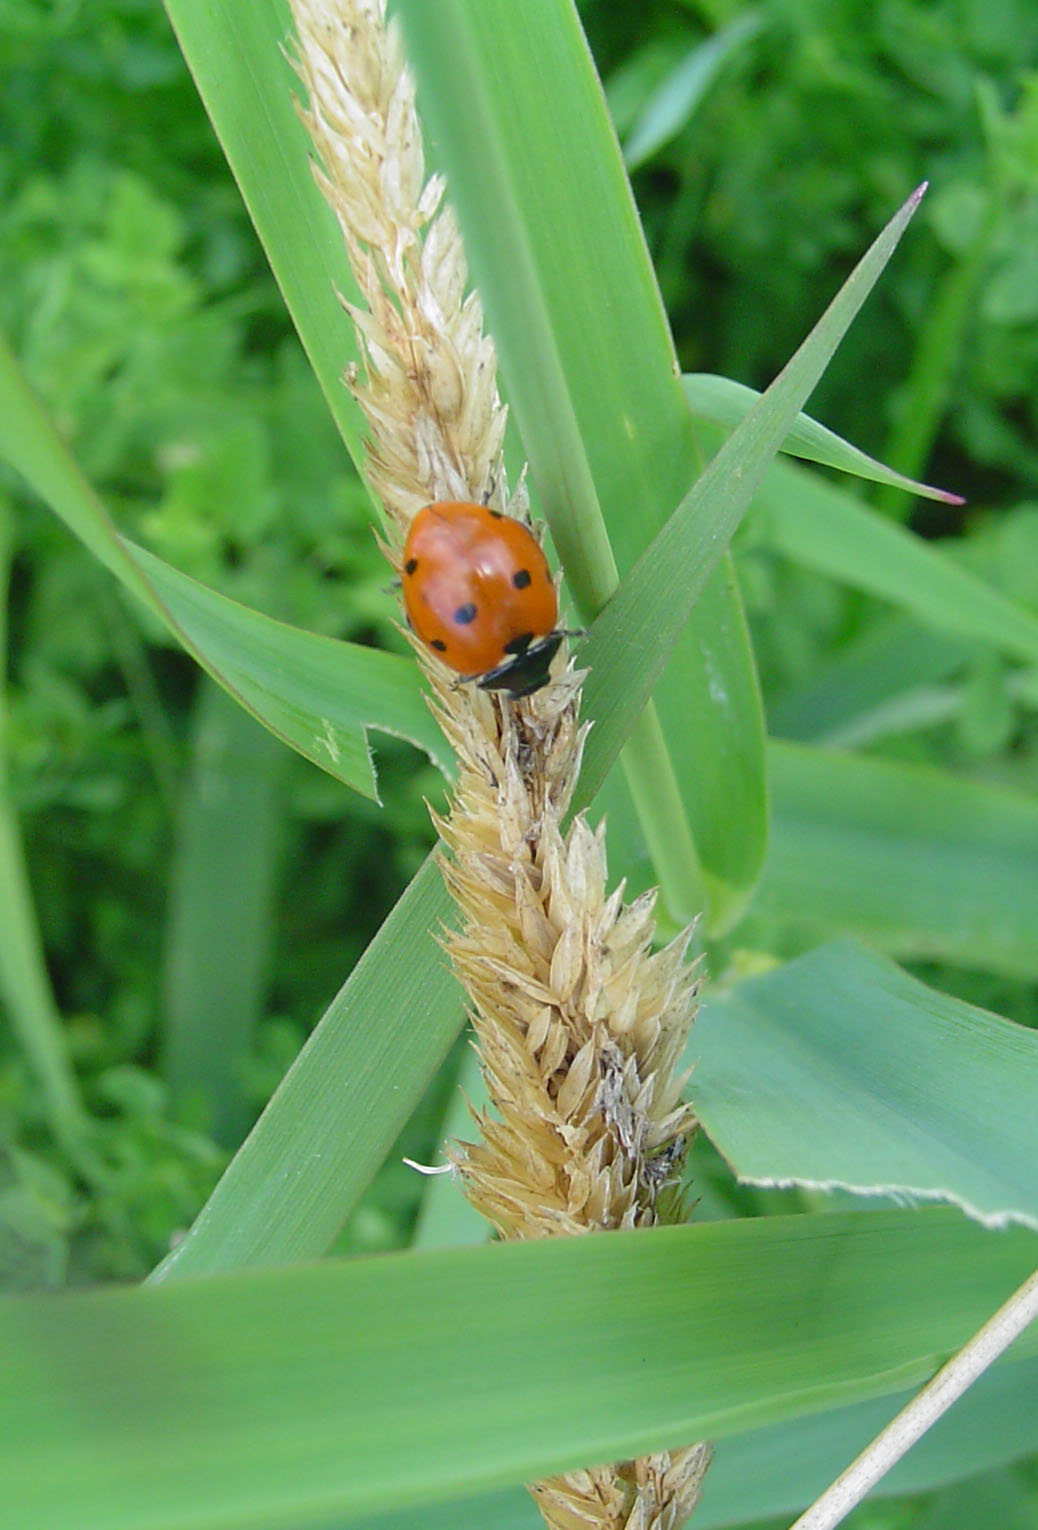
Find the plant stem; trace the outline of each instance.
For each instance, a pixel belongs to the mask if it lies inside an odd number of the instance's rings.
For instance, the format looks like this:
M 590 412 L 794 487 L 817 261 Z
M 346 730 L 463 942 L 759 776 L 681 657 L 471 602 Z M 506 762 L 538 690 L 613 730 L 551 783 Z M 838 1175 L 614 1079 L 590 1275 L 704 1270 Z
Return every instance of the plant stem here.
M 808 1510 L 791 1526 L 791 1530 L 830 1530 L 841 1522 L 872 1488 L 969 1387 L 1038 1316 L 1038 1274 L 1037 1270 L 908 1404 Z

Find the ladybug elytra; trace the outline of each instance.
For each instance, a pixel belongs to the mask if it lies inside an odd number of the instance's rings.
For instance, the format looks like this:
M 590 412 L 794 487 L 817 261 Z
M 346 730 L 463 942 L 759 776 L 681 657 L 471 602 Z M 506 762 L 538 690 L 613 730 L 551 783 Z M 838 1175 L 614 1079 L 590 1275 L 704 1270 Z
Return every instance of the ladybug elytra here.
M 501 690 L 512 700 L 531 694 L 548 683 L 550 665 L 566 633 L 558 628 L 558 596 L 545 555 L 530 530 L 521 522 L 480 504 L 440 501 L 426 506 L 413 519 L 403 552 L 403 593 L 408 622 L 419 639 L 464 679 L 475 681 L 483 690 Z

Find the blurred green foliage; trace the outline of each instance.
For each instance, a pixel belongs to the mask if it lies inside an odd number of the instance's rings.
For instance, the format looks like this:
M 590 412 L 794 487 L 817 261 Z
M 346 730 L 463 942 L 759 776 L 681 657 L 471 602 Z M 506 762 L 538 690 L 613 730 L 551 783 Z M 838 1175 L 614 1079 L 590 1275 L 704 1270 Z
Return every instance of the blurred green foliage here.
M 93 6 L 10 4 L 0 10 L 3 69 L 0 241 L 5 253 L 0 322 L 84 469 L 126 529 L 181 569 L 268 613 L 318 631 L 391 646 L 398 643 L 384 565 L 371 535 L 366 497 L 328 416 L 163 14 L 154 4 L 117 0 Z M 11 482 L 15 527 L 5 748 L 8 785 L 21 822 L 51 978 L 89 1107 L 99 1120 L 102 1185 L 85 1194 L 78 1174 L 49 1140 L 32 1076 L 5 1036 L 0 1043 L 0 1200 L 0 1285 L 142 1275 L 191 1219 L 226 1159 L 208 1135 L 221 1102 L 172 1098 L 161 1076 L 171 867 L 186 806 L 200 678 L 190 661 L 123 599 L 52 517 Z M 259 1109 L 432 840 L 420 794 L 436 795 L 439 778 L 389 743 L 381 754 L 383 812 L 279 748 L 285 833 L 279 842 L 275 894 L 259 915 L 274 934 L 252 1047 L 234 1066 L 249 1114 Z M 428 1147 L 436 1122 L 419 1135 Z
M 1025 604 L 1038 601 L 1038 325 L 1038 23 L 1031 0 L 838 0 L 654 0 L 638 8 L 587 0 L 581 9 L 622 141 L 652 117 L 658 127 L 632 178 L 684 367 L 763 386 L 778 371 L 867 242 L 918 180 L 933 184 L 916 227 L 826 376 L 811 409 L 841 434 L 895 466 L 969 495 L 966 510 L 873 497 Z M 0 106 L 0 322 L 85 470 L 127 531 L 179 568 L 264 611 L 315 630 L 388 646 L 400 643 L 364 492 L 336 435 L 164 17 L 152 0 L 2 0 L 0 59 L 7 85 Z M 201 682 L 191 663 L 116 593 L 104 573 L 18 485 L 0 478 L 15 518 L 4 753 L 8 790 L 22 829 L 51 981 L 98 1138 L 99 1173 L 92 1179 L 51 1139 L 34 1077 L 4 1032 L 0 1037 L 0 1286 L 50 1285 L 143 1273 L 193 1215 L 235 1143 L 217 1134 L 222 1101 L 171 1089 L 164 1062 L 171 885 L 200 742 Z M 269 897 L 257 908 L 254 936 L 268 954 L 250 1044 L 230 1070 L 244 1111 L 256 1113 L 432 841 L 421 797 L 440 793 L 438 778 L 409 749 L 380 748 L 383 807 L 363 802 L 305 763 L 280 750 Z M 884 668 L 874 710 L 855 718 L 854 747 L 938 762 L 957 772 L 1024 787 L 1038 784 L 1035 680 L 994 654 L 933 648 L 929 670 L 909 684 Z M 774 731 L 812 739 L 819 688 L 890 640 L 917 647 L 920 631 L 876 602 L 799 569 L 777 554 L 751 519 L 738 540 L 739 566 Z M 350 1227 L 342 1247 L 376 1248 L 407 1240 L 422 1186 L 394 1155 Z M 940 972 L 940 983 L 1031 1024 L 1034 998 L 1004 979 Z M 402 1150 L 430 1158 L 450 1079 L 433 1089 Z

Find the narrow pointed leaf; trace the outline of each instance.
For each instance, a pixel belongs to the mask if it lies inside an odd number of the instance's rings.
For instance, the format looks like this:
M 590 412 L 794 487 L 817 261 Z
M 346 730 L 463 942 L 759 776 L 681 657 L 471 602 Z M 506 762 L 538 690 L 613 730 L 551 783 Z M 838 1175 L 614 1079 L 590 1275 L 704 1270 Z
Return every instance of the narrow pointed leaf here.
M 914 193 L 870 248 L 798 351 L 710 463 L 592 627 L 579 658 L 591 667 L 585 690 L 588 714 L 597 720 L 588 742 L 581 782 L 581 799 L 587 801 L 603 778 L 614 750 L 651 694 L 679 631 L 699 598 L 789 428 L 893 252 L 923 193 L 923 187 Z
M 782 452 L 837 469 L 863 479 L 896 486 L 917 495 L 951 504 L 963 504 L 962 496 L 909 479 L 857 448 L 805 414 L 799 413 L 780 447 Z M 724 376 L 698 373 L 683 375 L 682 382 L 686 398 L 694 414 L 724 427 L 735 428 L 760 398 L 759 392 Z
M 463 997 L 432 934 L 452 910 L 432 856 L 402 896 L 316 1028 L 189 1231 L 151 1278 L 156 1281 L 248 1266 L 285 1264 L 326 1254 L 451 1045 L 463 1019 Z
M 624 160 L 630 170 L 636 168 L 678 133 L 686 124 L 728 57 L 758 32 L 763 24 L 760 12 L 748 9 L 706 40 L 691 48 L 659 84 L 643 107 L 624 145 Z

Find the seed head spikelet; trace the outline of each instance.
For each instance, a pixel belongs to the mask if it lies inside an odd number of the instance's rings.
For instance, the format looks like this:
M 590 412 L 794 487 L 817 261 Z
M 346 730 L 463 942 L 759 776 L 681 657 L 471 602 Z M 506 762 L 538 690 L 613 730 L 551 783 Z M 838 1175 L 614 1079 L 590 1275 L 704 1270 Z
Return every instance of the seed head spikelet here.
M 460 912 L 460 929 L 443 938 L 467 994 L 492 1107 L 478 1116 L 481 1141 L 456 1145 L 454 1160 L 465 1192 L 505 1238 L 526 1238 L 651 1225 L 678 1215 L 682 1156 L 693 1124 L 677 1070 L 694 1011 L 697 973 L 686 961 L 689 934 L 654 952 L 653 895 L 623 903 L 623 887 L 608 892 L 604 830 L 593 831 L 580 815 L 566 825 L 586 732 L 578 720 L 581 675 L 562 653 L 546 686 L 518 702 L 463 684 L 415 639 L 411 642 L 429 678 L 433 707 L 457 757 L 459 773 L 448 814 L 433 818 L 443 843 L 442 871 Z M 385 550 L 396 568 L 411 520 L 421 507 L 435 500 L 484 501 L 522 520 L 528 512 L 523 482 L 510 496 L 501 453 L 506 416 L 497 394 L 494 344 L 483 332 L 480 299 L 470 290 L 459 233 L 439 178 L 426 176 L 413 90 L 395 27 L 385 23 L 384 0 L 291 0 L 298 36 L 297 68 L 308 98 L 300 110 L 316 149 L 315 175 L 339 222 L 362 301 L 346 303 L 364 363 L 346 378 L 367 422 L 367 475 L 385 510 Z M 548 1524 L 558 1530 L 677 1530 L 694 1506 L 710 1449 L 699 1444 L 629 1462 L 566 1474 L 531 1488 Z

